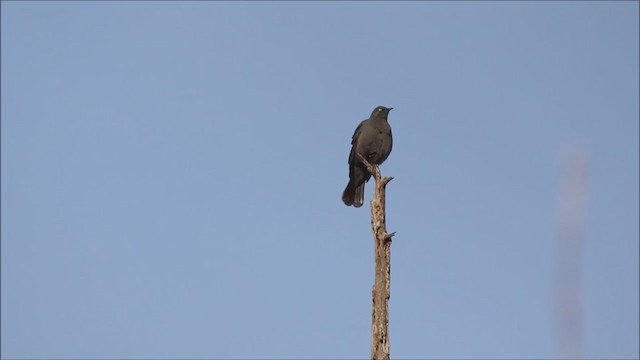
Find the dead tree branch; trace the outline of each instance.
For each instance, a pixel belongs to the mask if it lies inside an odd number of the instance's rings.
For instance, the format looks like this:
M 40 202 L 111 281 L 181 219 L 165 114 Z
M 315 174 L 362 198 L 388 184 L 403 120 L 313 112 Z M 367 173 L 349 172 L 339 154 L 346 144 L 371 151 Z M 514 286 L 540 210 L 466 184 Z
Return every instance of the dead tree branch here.
M 374 240 L 375 258 L 375 278 L 372 293 L 372 330 L 371 359 L 376 360 L 388 360 L 390 352 L 388 330 L 389 319 L 388 310 L 388 302 L 390 298 L 390 250 L 392 238 L 396 233 L 387 233 L 386 228 L 385 199 L 385 192 L 386 186 L 394 177 L 382 177 L 378 166 L 370 164 L 364 157 L 358 154 L 359 158 L 367 167 L 370 173 L 372 173 L 375 181 L 374 195 L 371 204 L 371 222 Z

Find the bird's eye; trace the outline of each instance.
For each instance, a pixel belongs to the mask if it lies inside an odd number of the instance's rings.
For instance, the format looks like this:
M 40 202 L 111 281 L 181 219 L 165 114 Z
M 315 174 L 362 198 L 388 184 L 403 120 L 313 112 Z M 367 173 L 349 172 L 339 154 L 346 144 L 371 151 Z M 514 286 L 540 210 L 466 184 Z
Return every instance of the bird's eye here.
M 378 108 L 378 111 L 382 111 L 382 108 Z

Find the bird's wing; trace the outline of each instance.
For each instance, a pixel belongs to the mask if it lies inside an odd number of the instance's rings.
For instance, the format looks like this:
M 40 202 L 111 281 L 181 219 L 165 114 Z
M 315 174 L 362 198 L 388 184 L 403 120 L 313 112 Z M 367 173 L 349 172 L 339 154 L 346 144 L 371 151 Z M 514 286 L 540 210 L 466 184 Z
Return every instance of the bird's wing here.
M 367 120 L 367 119 L 364 120 L 360 122 L 360 123 L 355 130 L 353 135 L 352 138 L 351 145 L 352 143 L 352 148 L 349 155 L 349 162 L 350 164 L 354 164 L 356 159 L 356 152 L 357 144 L 360 132 L 361 129 L 363 125 Z
M 353 136 L 352 135 L 352 140 L 351 144 L 354 145 L 357 141 L 357 137 L 358 139 L 359 132 L 362 126 L 367 120 L 367 119 L 364 120 L 360 122 L 360 123 L 355 130 Z

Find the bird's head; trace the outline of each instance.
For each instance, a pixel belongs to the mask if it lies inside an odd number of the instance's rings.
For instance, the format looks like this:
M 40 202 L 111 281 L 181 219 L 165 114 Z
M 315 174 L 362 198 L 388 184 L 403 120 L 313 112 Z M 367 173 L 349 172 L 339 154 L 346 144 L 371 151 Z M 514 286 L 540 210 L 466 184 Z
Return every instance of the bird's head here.
M 391 110 L 393 110 L 393 108 L 392 107 L 378 106 L 372 111 L 371 118 L 379 117 L 383 118 L 387 118 L 388 115 Z

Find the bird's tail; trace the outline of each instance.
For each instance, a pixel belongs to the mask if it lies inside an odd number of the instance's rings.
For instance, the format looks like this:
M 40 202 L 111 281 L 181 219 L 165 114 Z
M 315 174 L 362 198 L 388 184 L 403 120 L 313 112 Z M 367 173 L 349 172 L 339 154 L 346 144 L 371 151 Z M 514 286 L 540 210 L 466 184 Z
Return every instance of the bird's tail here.
M 350 180 L 345 189 L 342 196 L 342 199 L 345 205 L 349 206 L 353 205 L 354 207 L 358 208 L 362 206 L 364 201 L 364 192 L 365 182 L 364 182 L 357 186 Z

